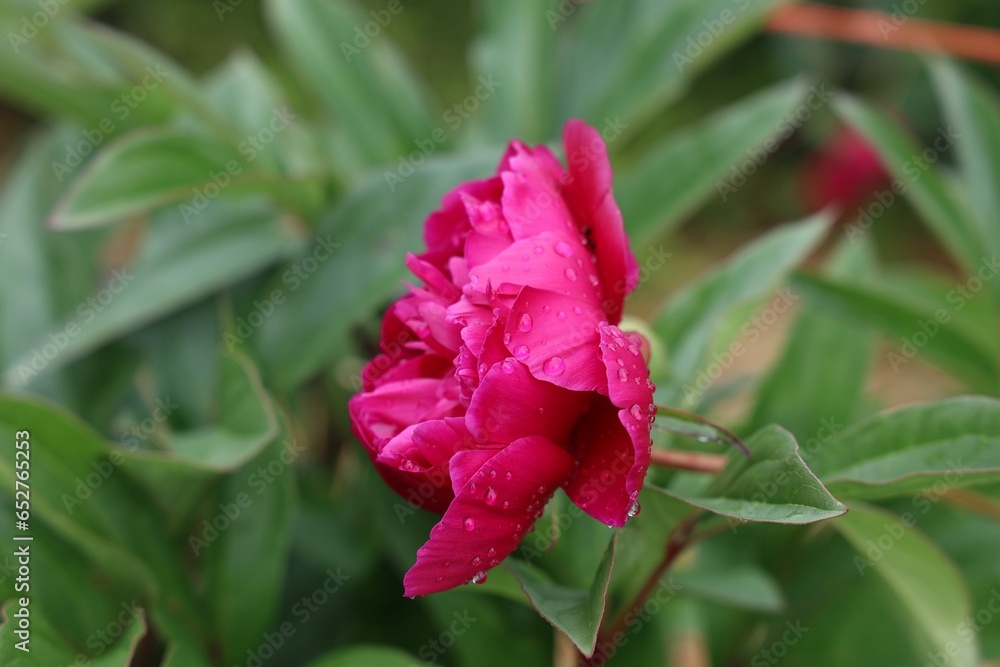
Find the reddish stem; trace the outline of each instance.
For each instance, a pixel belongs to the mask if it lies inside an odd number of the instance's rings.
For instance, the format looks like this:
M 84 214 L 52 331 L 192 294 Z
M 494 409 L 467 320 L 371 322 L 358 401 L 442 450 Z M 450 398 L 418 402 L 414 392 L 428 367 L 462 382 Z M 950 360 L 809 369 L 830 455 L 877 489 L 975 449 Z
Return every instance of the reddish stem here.
M 651 464 L 663 467 L 703 472 L 716 473 L 722 470 L 726 464 L 728 458 L 724 455 L 712 454 L 675 450 L 654 449 L 651 453 Z
M 608 628 L 599 632 L 597 644 L 599 648 L 609 638 L 614 638 L 617 633 L 621 632 L 626 623 L 629 610 L 643 603 L 660 584 L 660 580 L 688 544 L 695 525 L 700 515 L 700 511 L 690 515 L 679 523 L 671 532 L 667 542 L 663 557 L 658 565 L 648 578 L 638 593 L 622 612 Z M 581 667 L 591 667 L 602 662 L 603 656 L 596 653 L 591 659 L 581 655 L 580 663 Z
M 773 32 L 858 43 L 902 50 L 948 54 L 1000 65 L 1000 32 L 986 28 L 917 19 L 901 13 L 894 14 L 872 11 L 848 9 L 808 3 L 797 3 L 782 6 L 773 12 L 767 21 L 766 29 Z

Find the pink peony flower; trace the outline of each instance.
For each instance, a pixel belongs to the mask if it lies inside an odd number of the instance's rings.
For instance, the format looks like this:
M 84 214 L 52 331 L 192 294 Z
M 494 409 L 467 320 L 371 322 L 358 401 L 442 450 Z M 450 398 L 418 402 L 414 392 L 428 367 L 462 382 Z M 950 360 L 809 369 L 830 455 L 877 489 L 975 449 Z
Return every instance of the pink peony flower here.
M 802 195 L 809 210 L 818 210 L 830 204 L 846 210 L 865 203 L 880 188 L 888 185 L 889 177 L 878 153 L 864 137 L 851 128 L 841 127 L 827 143 L 818 150 L 806 164 L 802 173 L 801 184 Z
M 568 170 L 545 148 L 511 142 L 494 177 L 461 185 L 443 198 L 443 206 L 426 220 L 426 253 L 407 257 L 407 266 L 422 283 L 392 305 L 382 321 L 381 353 L 364 368 L 363 390 L 349 401 L 352 426 L 386 482 L 413 505 L 443 514 L 404 580 L 407 596 L 427 594 L 485 578 L 485 572 L 513 551 L 559 487 L 586 513 L 611 526 L 622 526 L 635 510 L 650 458 L 653 391 L 639 336 L 617 328 L 624 298 L 638 283 L 638 272 L 611 189 L 612 177 L 605 144 L 595 129 L 573 119 L 563 130 Z

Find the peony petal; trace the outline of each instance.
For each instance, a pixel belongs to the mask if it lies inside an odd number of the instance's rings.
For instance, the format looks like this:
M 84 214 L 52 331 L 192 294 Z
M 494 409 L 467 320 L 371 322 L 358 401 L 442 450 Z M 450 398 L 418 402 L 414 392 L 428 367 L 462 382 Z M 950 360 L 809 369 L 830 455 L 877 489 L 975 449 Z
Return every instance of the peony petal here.
M 649 378 L 649 370 L 642 355 L 641 340 L 633 334 L 627 334 L 616 326 L 605 324 L 599 326 L 600 342 L 600 355 L 606 370 L 608 393 L 613 404 L 618 407 L 631 409 L 633 405 L 644 414 L 652 409 L 654 386 Z
M 484 574 L 514 550 L 523 536 L 532 526 L 555 489 L 563 483 L 573 467 L 572 457 L 561 447 L 538 436 L 513 441 L 484 462 L 472 478 L 458 493 L 439 523 L 432 529 L 430 538 L 418 551 L 415 565 L 405 575 L 404 584 L 406 596 L 424 595 L 456 587 Z M 473 461 L 479 463 L 478 455 Z
M 601 297 L 599 277 L 588 253 L 577 236 L 561 232 L 557 233 L 544 232 L 534 237 L 517 241 L 488 262 L 478 266 L 470 266 L 469 277 L 472 288 L 483 292 L 487 283 L 497 286 L 501 293 L 515 294 L 525 285 L 548 290 L 586 300 L 599 306 Z
M 589 228 L 603 287 L 605 314 L 612 323 L 620 322 L 624 297 L 637 286 L 639 273 L 638 264 L 629 246 L 621 214 L 612 194 L 612 172 L 605 143 L 596 129 L 574 118 L 565 125 L 563 139 L 571 177 L 565 189 L 565 195 L 580 228 Z
M 591 397 L 587 394 L 567 390 L 553 384 L 535 379 L 523 364 L 512 358 L 493 365 L 483 378 L 468 407 L 466 422 L 470 432 L 483 443 L 506 443 L 525 436 L 541 435 L 559 444 L 566 443 L 575 423 L 586 409 Z
M 608 398 L 598 398 L 573 434 L 572 450 L 580 465 L 574 478 L 567 488 L 567 492 L 576 504 L 596 518 L 610 525 L 623 525 L 642 486 L 650 460 L 652 421 L 656 410 L 653 400 L 654 389 L 641 349 L 641 340 L 633 334 L 626 334 L 614 325 L 603 324 L 599 327 L 601 360 L 605 368 Z
M 428 251 L 421 257 L 444 271 L 450 257 L 462 255 L 466 238 L 471 228 L 463 198 L 469 196 L 479 200 L 500 202 L 502 188 L 502 180 L 495 176 L 487 179 L 464 183 L 448 193 L 442 200 L 442 207 L 430 215 L 426 220 L 424 236 Z
M 571 450 L 579 465 L 573 477 L 564 487 L 567 494 L 574 503 L 590 515 L 609 526 L 625 525 L 649 464 L 649 451 L 645 449 L 642 457 L 637 460 L 639 453 L 625 426 L 620 422 L 619 411 L 606 397 L 601 396 L 595 399 L 589 411 L 580 422 L 573 435 Z
M 604 314 L 591 302 L 532 287 L 524 287 L 520 292 L 511 311 L 506 327 L 507 349 L 525 364 L 535 378 L 575 391 L 596 391 L 606 393 L 608 384 L 605 367 L 598 353 L 600 338 L 598 327 Z
M 500 174 L 503 184 L 502 206 L 504 217 L 509 225 L 511 234 L 515 240 L 529 239 L 547 231 L 555 233 L 570 231 L 577 235 L 578 231 L 573 221 L 572 211 L 563 198 L 560 184 L 554 181 L 546 167 L 529 154 L 520 154 L 511 159 L 512 170 Z

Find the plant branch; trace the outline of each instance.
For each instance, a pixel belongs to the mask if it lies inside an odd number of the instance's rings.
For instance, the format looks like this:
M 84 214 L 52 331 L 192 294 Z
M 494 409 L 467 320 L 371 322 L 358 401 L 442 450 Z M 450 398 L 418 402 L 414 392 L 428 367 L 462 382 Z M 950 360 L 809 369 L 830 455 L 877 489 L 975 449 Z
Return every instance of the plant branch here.
M 726 464 L 728 458 L 724 455 L 675 450 L 654 449 L 651 453 L 651 464 L 662 467 L 702 472 L 716 473 L 722 470 Z

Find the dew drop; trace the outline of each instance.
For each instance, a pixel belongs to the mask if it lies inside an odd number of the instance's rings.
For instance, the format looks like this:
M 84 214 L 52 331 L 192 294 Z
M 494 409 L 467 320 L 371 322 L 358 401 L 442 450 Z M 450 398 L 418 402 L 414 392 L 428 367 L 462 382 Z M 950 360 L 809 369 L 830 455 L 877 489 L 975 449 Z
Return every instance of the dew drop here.
M 635 345 L 630 344 L 627 348 L 629 352 L 633 354 L 634 355 L 639 355 L 639 350 L 637 346 Z
M 480 556 L 476 556 L 472 559 L 471 563 L 474 565 L 478 565 L 482 562 L 482 558 Z
M 473 531 L 476 526 L 475 520 L 471 517 L 465 517 L 463 521 L 463 526 L 466 531 Z
M 509 508 L 509 501 L 503 501 L 501 507 L 506 510 L 507 509 Z
M 545 305 L 544 307 L 543 305 L 542 311 L 545 313 L 550 313 L 551 311 L 551 307 L 547 305 Z
M 527 313 L 523 313 L 520 318 L 518 325 L 519 330 L 523 332 L 529 332 L 532 328 L 533 323 L 531 316 Z
M 471 582 L 476 585 L 483 584 L 487 579 L 487 575 L 485 571 L 479 571 L 473 575 Z
M 557 356 L 552 357 L 543 364 L 543 369 L 546 374 L 554 376 L 562 374 L 565 370 L 565 364 L 561 358 Z
M 512 472 L 509 471 L 505 473 L 505 479 L 507 480 L 511 480 L 512 478 Z
M 557 254 L 562 257 L 569 257 L 572 253 L 572 248 L 566 241 L 560 241 L 555 245 L 554 249 Z
M 515 358 L 519 360 L 523 360 L 527 358 L 530 353 L 529 348 L 525 345 L 519 345 L 514 348 L 513 353 Z
M 519 533 L 523 528 L 522 524 L 518 523 L 515 526 L 515 532 Z
M 490 547 L 487 552 L 487 556 L 490 557 L 494 556 L 496 552 L 496 550 L 494 547 Z
M 510 268 L 509 264 L 503 264 L 501 267 L 502 271 L 506 272 L 510 270 Z
M 512 338 L 510 333 L 505 333 L 503 337 L 503 341 L 505 345 L 509 345 L 511 341 Z
M 631 416 L 636 419 L 642 419 L 642 410 L 638 404 L 633 404 L 629 409 Z
M 573 308 L 573 312 L 578 315 L 582 314 L 583 310 L 581 306 L 574 306 Z
M 501 362 L 500 367 L 502 372 L 509 375 L 514 372 L 514 366 L 512 362 L 508 359 Z
M 420 472 L 421 468 L 413 461 L 409 459 L 403 459 L 400 463 L 400 470 L 407 472 Z
M 564 270 L 564 274 L 567 279 L 574 282 L 577 278 L 577 272 L 573 268 L 569 267 Z
M 545 494 L 546 488 L 545 490 L 545 486 L 539 486 L 538 489 L 538 493 L 541 494 Z
M 565 319 L 567 315 L 566 316 L 566 312 L 561 310 L 557 312 L 557 318 L 561 320 Z
M 489 474 L 491 478 L 495 479 L 497 476 L 497 471 L 495 470 L 490 470 Z
M 627 382 L 628 380 L 628 373 L 624 368 L 620 368 L 618 371 L 618 376 L 620 381 L 623 382 Z
M 484 498 L 486 504 L 491 506 L 495 504 L 497 499 L 497 494 L 495 490 L 491 487 L 489 487 L 486 492 Z
M 471 282 L 473 283 L 477 283 L 481 280 L 478 273 L 470 273 L 469 277 Z
M 594 274 L 589 274 L 589 279 L 593 287 L 594 286 L 595 287 L 599 285 L 599 281 L 598 277 Z
M 540 254 L 544 253 L 544 249 L 541 245 L 536 245 L 534 248 L 534 253 L 536 254 Z
M 639 514 L 641 510 L 641 506 L 637 499 L 637 494 L 632 494 L 632 503 L 628 510 L 627 514 L 629 518 L 633 517 Z
M 485 375 L 488 369 L 488 368 L 487 364 L 483 363 L 479 365 L 479 371 L 480 375 Z
M 620 367 L 624 367 L 625 364 L 623 360 L 619 358 L 618 360 L 617 358 L 617 365 Z

